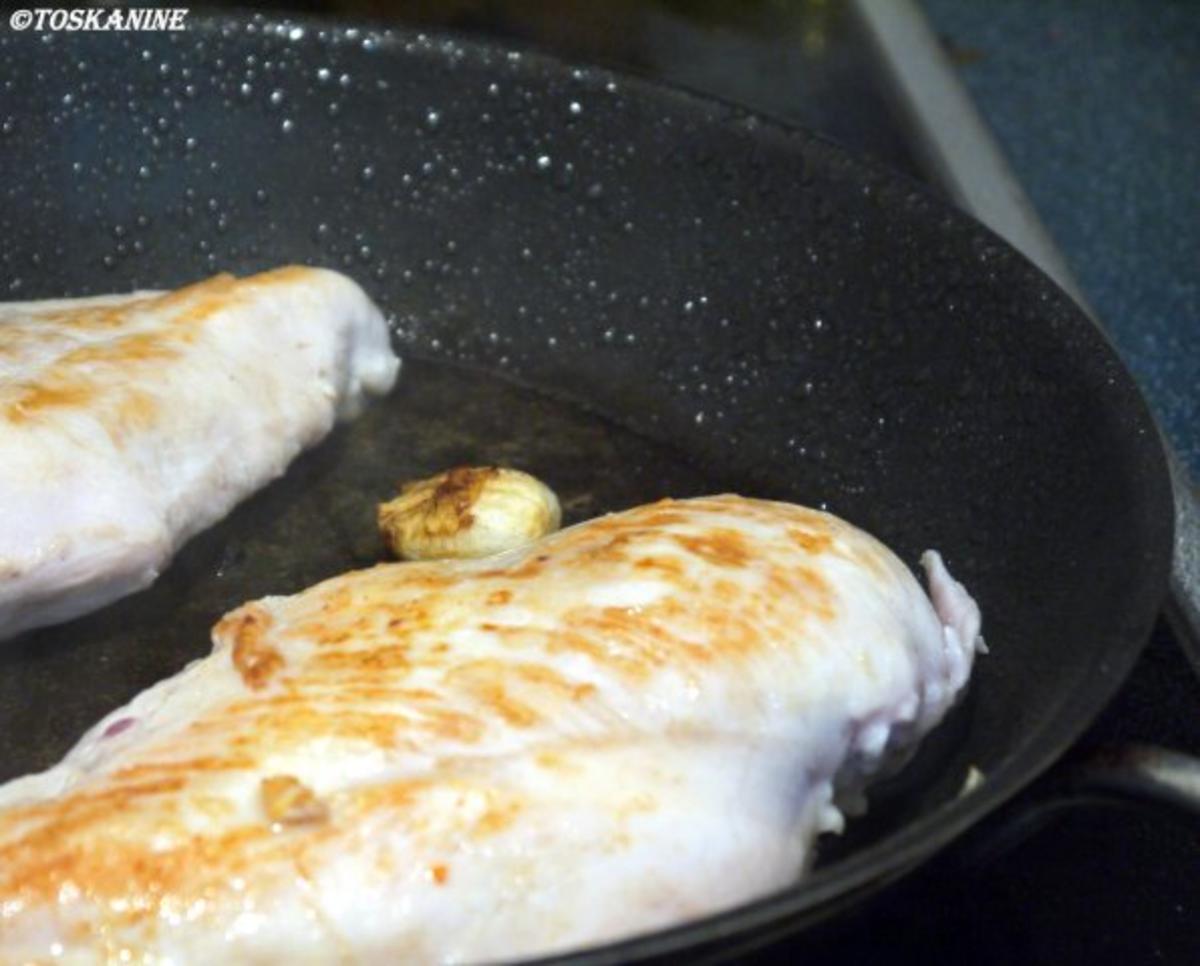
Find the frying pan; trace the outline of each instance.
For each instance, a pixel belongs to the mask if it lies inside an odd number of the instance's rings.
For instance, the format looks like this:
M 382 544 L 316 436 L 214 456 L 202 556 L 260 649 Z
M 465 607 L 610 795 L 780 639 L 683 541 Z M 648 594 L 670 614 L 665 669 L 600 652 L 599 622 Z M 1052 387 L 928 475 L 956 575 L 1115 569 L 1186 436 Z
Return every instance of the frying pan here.
M 844 842 L 831 846 L 805 882 L 723 915 L 581 955 L 586 961 L 736 953 L 841 911 L 925 861 L 1025 787 L 1067 749 L 1110 698 L 1137 657 L 1166 593 L 1172 542 L 1172 498 L 1160 438 L 1140 395 L 1103 336 L 1055 286 L 996 236 L 899 176 L 858 161 L 819 137 L 683 91 L 450 36 L 263 19 L 192 19 L 185 34 L 0 36 L 5 177 L 0 246 L 10 297 L 26 299 L 179 285 L 220 269 L 241 274 L 292 261 L 345 269 L 389 312 L 406 365 L 398 389 L 185 549 L 153 588 L 74 623 L 29 634 L 0 649 L 0 778 L 48 766 L 104 712 L 207 650 L 207 629 L 222 612 L 255 595 L 291 592 L 333 573 L 377 560 L 372 507 L 402 480 L 462 462 L 512 463 L 541 475 L 561 493 L 569 522 L 661 496 L 729 490 L 827 507 L 880 536 L 907 561 L 935 545 L 982 603 L 990 648 L 966 700 Z M 964 794 L 970 768 L 986 777 Z

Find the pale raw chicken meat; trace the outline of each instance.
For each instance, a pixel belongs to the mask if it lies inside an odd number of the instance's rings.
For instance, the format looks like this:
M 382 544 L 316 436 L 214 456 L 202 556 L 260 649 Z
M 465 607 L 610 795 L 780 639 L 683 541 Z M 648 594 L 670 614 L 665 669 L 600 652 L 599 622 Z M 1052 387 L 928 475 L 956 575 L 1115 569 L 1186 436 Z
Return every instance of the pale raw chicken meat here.
M 353 281 L 332 271 L 291 266 L 239 280 L 225 274 L 178 290 L 0 305 L 0 639 L 85 613 L 150 584 L 185 540 L 226 515 L 236 503 L 281 474 L 296 455 L 325 436 L 337 418 L 355 414 L 365 393 L 384 393 L 394 384 L 398 366 L 381 313 Z
M 804 871 L 817 833 L 841 827 L 834 785 L 860 782 L 935 726 L 966 683 L 979 640 L 979 610 L 932 552 L 925 557 L 937 610 L 906 567 L 878 541 L 836 517 L 793 505 L 724 496 L 649 505 L 584 523 L 504 555 L 472 561 L 387 564 L 337 577 L 292 597 L 268 597 L 233 611 L 215 627 L 213 652 L 98 723 L 59 766 L 0 788 L 0 947 L 8 958 L 193 962 L 446 962 L 508 959 L 593 944 L 703 916 L 787 885 Z

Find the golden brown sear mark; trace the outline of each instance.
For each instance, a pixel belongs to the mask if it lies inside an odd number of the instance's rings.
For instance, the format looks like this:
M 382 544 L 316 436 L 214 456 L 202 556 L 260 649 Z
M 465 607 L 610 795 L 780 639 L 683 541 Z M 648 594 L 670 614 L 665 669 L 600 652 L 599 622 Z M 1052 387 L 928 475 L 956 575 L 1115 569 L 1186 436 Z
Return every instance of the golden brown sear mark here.
M 767 587 L 770 599 L 785 600 L 790 598 L 803 601 L 807 612 L 823 620 L 831 620 L 835 613 L 834 607 L 835 599 L 833 591 L 828 582 L 820 572 L 810 567 L 801 566 L 787 569 L 773 568 L 767 578 Z
M 42 339 L 37 329 L 48 325 L 81 331 L 115 329 L 117 336 L 109 341 L 75 347 L 49 363 L 36 381 L 17 383 L 5 390 L 0 412 L 14 424 L 25 423 L 55 409 L 91 407 L 102 400 L 116 401 L 119 411 L 105 419 L 108 430 L 118 431 L 129 412 L 119 404 L 134 390 L 128 380 L 93 379 L 90 372 L 98 365 L 127 366 L 140 363 L 159 365 L 179 357 L 183 346 L 196 340 L 193 328 L 219 311 L 236 305 L 241 296 L 261 287 L 292 282 L 312 270 L 299 266 L 289 266 L 241 280 L 224 273 L 174 291 L 134 298 L 116 304 L 33 311 L 30 316 L 39 326 L 0 325 L 0 350 L 9 344 Z M 164 322 L 149 331 L 134 331 L 122 336 L 119 330 L 146 313 L 161 312 Z M 142 403 L 134 414 L 144 419 L 149 411 Z
M 314 824 L 326 821 L 329 816 L 328 806 L 316 796 L 314 792 L 292 775 L 273 775 L 263 779 L 261 783 L 261 798 L 264 811 L 270 821 L 288 825 Z
M 792 542 L 806 551 L 813 554 L 820 554 L 829 551 L 833 543 L 833 539 L 830 535 L 811 528 L 789 527 L 787 533 Z
M 463 664 L 449 671 L 445 679 L 453 688 L 469 694 L 482 710 L 494 714 L 510 726 L 526 729 L 537 723 L 542 718 L 533 708 L 512 696 L 506 685 L 506 670 L 495 661 L 484 660 Z
M 47 380 L 40 383 L 25 382 L 17 384 L 12 391 L 13 398 L 6 404 L 4 412 L 7 420 L 18 424 L 28 421 L 42 411 L 53 408 L 84 406 L 91 402 L 96 393 L 88 380 L 73 380 Z
M 102 901 L 111 898 L 122 900 L 122 906 L 104 904 L 101 921 L 129 924 L 159 919 L 160 904 L 183 896 L 211 898 L 231 891 L 234 878 L 272 860 L 263 848 L 271 832 L 267 826 L 241 826 L 213 836 L 191 836 L 174 846 L 165 849 L 145 839 L 114 838 L 103 834 L 108 818 L 107 814 L 76 830 L 74 835 L 53 820 L 19 841 L 14 848 L 0 849 L 0 896 L 54 906 L 63 888 L 86 882 L 89 896 Z M 280 842 L 281 852 L 290 843 Z
M 681 581 L 685 575 L 685 568 L 683 562 L 676 557 L 649 555 L 637 560 L 634 564 L 635 569 L 642 571 L 653 571 L 672 581 Z
M 8 325 L 0 328 L 0 343 L 5 342 L 5 334 L 21 336 L 38 336 L 38 329 L 47 324 L 80 331 L 119 329 L 129 324 L 132 313 L 157 304 L 163 296 L 151 294 L 108 305 L 78 306 L 56 309 L 36 310 L 28 317 L 36 323 L 28 326 Z
M 402 644 L 392 644 L 358 650 L 346 649 L 333 649 L 322 651 L 313 657 L 312 666 L 320 673 L 327 671 L 360 671 L 375 672 L 404 670 L 411 666 L 409 647 Z
M 684 525 L 689 521 L 685 513 L 668 508 L 675 501 L 661 501 L 651 506 L 650 510 L 640 516 L 639 523 L 642 527 L 655 528 L 664 528 L 672 526 Z
M 744 536 L 736 530 L 714 528 L 701 535 L 693 536 L 682 534 L 672 534 L 672 538 L 683 548 L 707 562 L 718 566 L 739 568 L 744 566 L 750 561 L 752 554 Z
M 232 661 L 246 686 L 252 690 L 260 690 L 270 683 L 273 676 L 286 665 L 282 655 L 264 639 L 272 623 L 271 615 L 259 604 L 249 604 L 234 611 L 222 618 L 214 628 L 214 636 L 220 641 L 232 641 Z
M 171 776 L 181 776 L 185 778 L 201 775 L 253 767 L 254 759 L 244 755 L 205 755 L 182 760 L 137 763 L 126 766 L 114 772 L 114 779 L 124 782 L 137 782 L 144 784 Z

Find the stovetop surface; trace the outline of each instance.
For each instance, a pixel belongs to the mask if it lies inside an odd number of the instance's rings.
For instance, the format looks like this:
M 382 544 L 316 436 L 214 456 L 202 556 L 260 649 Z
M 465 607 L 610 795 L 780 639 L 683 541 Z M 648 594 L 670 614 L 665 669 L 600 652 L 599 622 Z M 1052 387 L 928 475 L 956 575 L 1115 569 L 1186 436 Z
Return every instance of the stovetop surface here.
M 953 52 L 959 75 L 1003 146 L 1022 184 L 1070 262 L 1076 278 L 1112 334 L 1127 364 L 1136 375 L 1194 480 L 1200 477 L 1200 228 L 1200 125 L 1197 112 L 1200 87 L 1200 5 L 1191 0 L 1115 0 L 1102 4 L 1063 0 L 921 0 L 944 44 Z

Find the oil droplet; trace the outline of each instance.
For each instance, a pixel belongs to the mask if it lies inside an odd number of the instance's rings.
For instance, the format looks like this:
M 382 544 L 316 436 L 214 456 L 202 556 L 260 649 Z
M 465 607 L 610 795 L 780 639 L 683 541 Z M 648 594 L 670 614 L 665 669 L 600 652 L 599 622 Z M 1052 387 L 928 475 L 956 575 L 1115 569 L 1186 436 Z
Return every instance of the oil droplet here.
M 440 125 L 441 119 L 441 113 L 433 108 L 427 110 L 425 117 L 425 125 L 429 130 L 434 130 Z
M 540 155 L 536 160 L 536 166 L 539 171 L 546 171 L 551 167 L 552 161 L 548 155 Z

